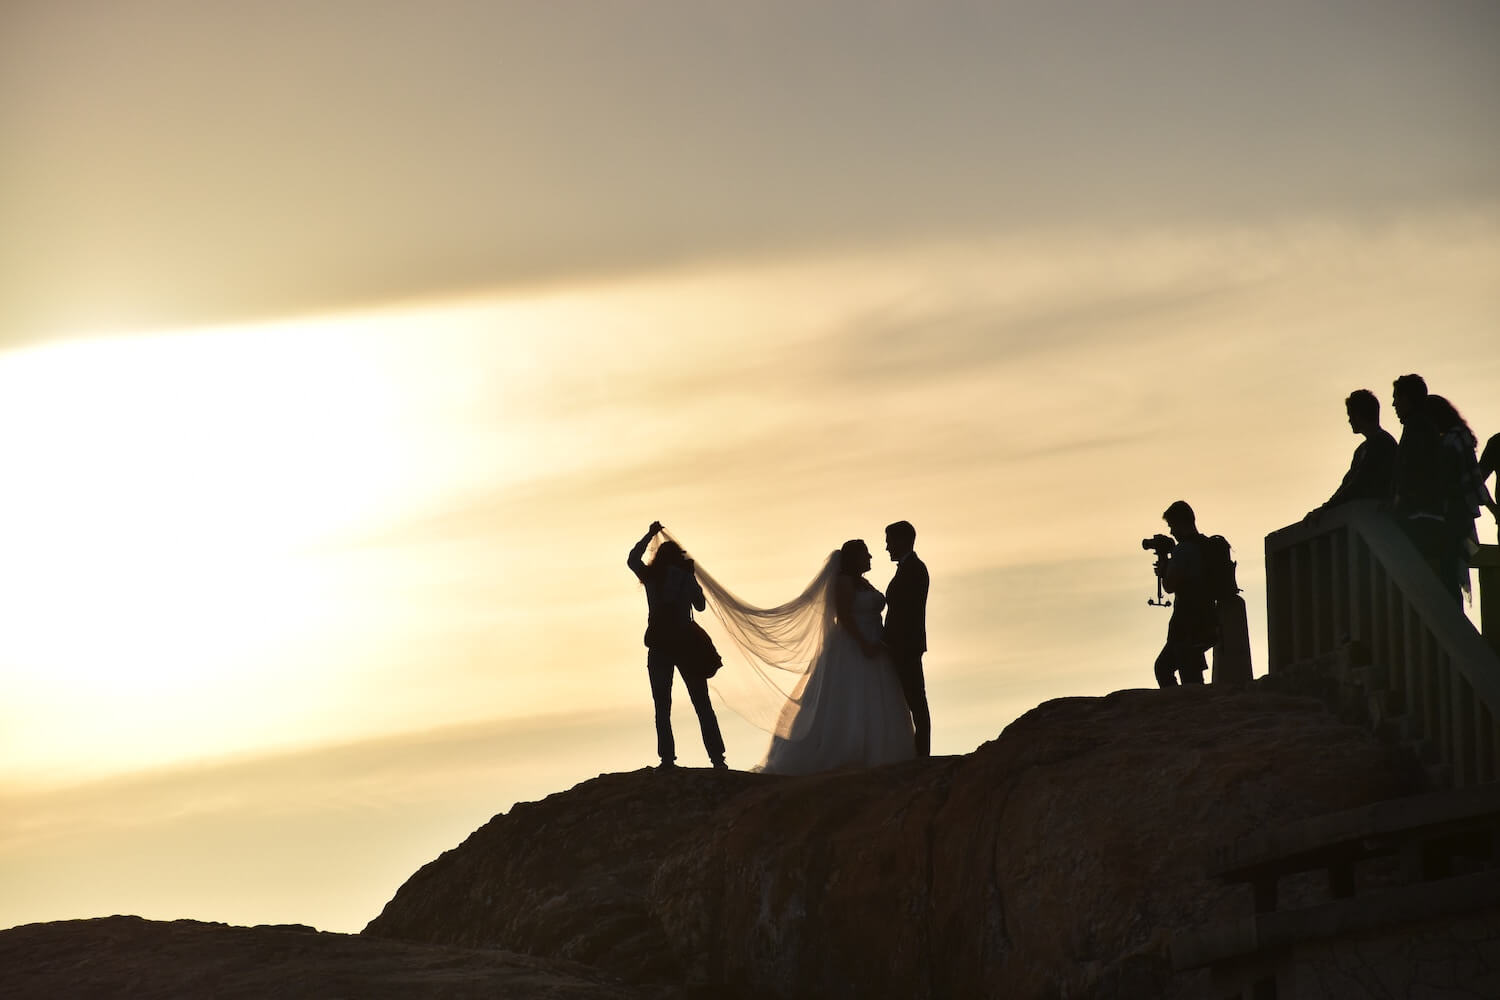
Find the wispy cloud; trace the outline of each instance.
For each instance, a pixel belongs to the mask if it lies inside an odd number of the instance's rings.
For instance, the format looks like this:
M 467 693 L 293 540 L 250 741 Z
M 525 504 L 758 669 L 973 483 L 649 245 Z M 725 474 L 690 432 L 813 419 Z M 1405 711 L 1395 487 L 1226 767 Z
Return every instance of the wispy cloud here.
M 951 1 L 922 8 L 831 0 L 730 12 L 672 0 L 644 0 L 599 10 L 505 2 L 262 4 L 250 12 L 221 5 L 65 8 L 38 0 L 16 0 L 2 14 L 0 112 L 9 140 L 0 185 L 8 236 L 0 253 L 0 331 L 19 336 L 70 328 L 180 324 L 314 311 L 540 281 L 649 271 L 676 264 L 950 236 L 1024 232 L 1059 224 L 1108 225 L 1334 215 L 1371 217 L 1495 197 L 1500 133 L 1488 99 L 1497 81 L 1494 6 L 1461 0 L 1306 5 L 1285 0 L 1207 7 L 1164 0 L 1114 7 Z

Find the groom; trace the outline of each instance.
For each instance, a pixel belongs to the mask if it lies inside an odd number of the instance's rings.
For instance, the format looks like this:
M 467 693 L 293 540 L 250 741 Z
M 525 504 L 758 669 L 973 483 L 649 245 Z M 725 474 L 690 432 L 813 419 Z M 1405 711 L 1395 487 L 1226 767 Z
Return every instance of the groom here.
M 930 757 L 931 725 L 921 658 L 927 647 L 925 624 L 929 579 L 927 568 L 914 552 L 915 528 L 908 521 L 898 521 L 885 528 L 886 549 L 897 568 L 886 592 L 887 610 L 884 628 L 884 641 L 890 652 L 914 725 L 915 752 L 918 758 Z

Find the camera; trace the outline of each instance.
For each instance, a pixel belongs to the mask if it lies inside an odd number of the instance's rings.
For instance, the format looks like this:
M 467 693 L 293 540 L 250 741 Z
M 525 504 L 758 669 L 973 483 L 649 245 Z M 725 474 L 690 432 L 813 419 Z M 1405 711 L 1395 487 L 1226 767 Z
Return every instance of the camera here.
M 1171 537 L 1161 534 L 1157 534 L 1148 538 L 1142 539 L 1141 546 L 1143 550 L 1154 551 L 1159 558 L 1171 553 L 1175 547 L 1175 542 Z
M 1165 598 L 1163 592 L 1161 578 L 1165 561 L 1168 560 L 1176 544 L 1173 538 L 1162 534 L 1158 534 L 1142 539 L 1141 546 L 1143 550 L 1152 551 L 1156 554 L 1157 561 L 1154 566 L 1157 576 L 1157 596 L 1155 600 L 1148 599 L 1148 605 L 1159 607 L 1171 607 L 1171 601 Z

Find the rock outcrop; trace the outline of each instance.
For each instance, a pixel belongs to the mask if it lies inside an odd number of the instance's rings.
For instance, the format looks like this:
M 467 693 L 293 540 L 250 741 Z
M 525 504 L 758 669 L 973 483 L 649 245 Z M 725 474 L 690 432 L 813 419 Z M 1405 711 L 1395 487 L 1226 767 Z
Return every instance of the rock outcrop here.
M 673 982 L 682 979 L 684 970 L 651 903 L 649 889 L 658 869 L 668 860 L 713 838 L 718 810 L 753 789 L 781 787 L 780 779 L 760 774 L 685 768 L 663 773 L 649 770 L 604 775 L 538 802 L 520 803 L 414 874 L 365 931 L 364 935 L 470 947 L 498 947 L 586 963 L 637 982 Z
M 1245 901 L 1204 872 L 1213 850 L 1261 827 L 1415 791 L 1418 778 L 1362 730 L 1341 724 L 1313 699 L 1206 688 L 1065 699 L 1043 704 L 968 756 L 799 778 L 689 770 L 606 775 L 500 816 L 412 877 L 364 934 L 433 944 L 499 948 L 582 962 L 638 984 L 704 984 L 720 992 L 759 997 L 1184 997 L 1200 995 L 1203 974 L 1173 974 L 1167 949 L 1171 932 L 1242 911 Z
M 644 992 L 578 965 L 493 950 L 460 949 L 319 932 L 300 926 L 240 927 L 186 920 L 164 922 L 119 916 L 25 925 L 0 932 L 0 996 L 8 1000 L 175 1000 L 200 997 L 218 1000 L 326 1000 L 331 997 L 357 997 L 363 1000 L 490 1000 L 506 998 L 533 1000 L 641 1000 L 661 997 L 660 991 Z

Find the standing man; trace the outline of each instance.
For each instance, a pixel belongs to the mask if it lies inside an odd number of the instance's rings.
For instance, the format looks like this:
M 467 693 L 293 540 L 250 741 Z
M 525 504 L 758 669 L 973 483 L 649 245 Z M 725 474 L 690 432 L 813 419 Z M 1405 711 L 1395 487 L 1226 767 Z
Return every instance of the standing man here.
M 1446 504 L 1452 480 L 1439 431 L 1434 425 L 1428 401 L 1428 388 L 1421 376 L 1408 373 L 1393 382 L 1393 407 L 1403 427 L 1398 449 L 1395 472 L 1393 506 L 1397 521 L 1454 600 L 1461 600 L 1457 568 L 1457 542 L 1451 538 L 1446 516 Z
M 1194 511 L 1185 501 L 1177 500 L 1167 508 L 1163 517 L 1176 544 L 1158 536 L 1156 572 L 1161 579 L 1163 590 L 1175 595 L 1166 642 L 1155 663 L 1155 675 L 1161 689 L 1177 686 L 1179 675 L 1183 686 L 1203 684 L 1207 665 L 1205 653 L 1216 641 L 1218 622 L 1215 602 L 1205 576 L 1204 536 L 1197 529 Z
M 916 532 L 912 524 L 903 520 L 889 525 L 885 530 L 887 552 L 897 568 L 888 586 L 884 641 L 889 650 L 913 721 L 915 752 L 918 758 L 930 758 L 931 723 L 923 672 L 922 657 L 927 648 L 925 622 L 930 579 L 927 568 L 913 550 Z
M 1326 509 L 1354 500 L 1369 499 L 1384 501 L 1390 499 L 1398 446 L 1392 435 L 1381 427 L 1378 398 L 1368 389 L 1356 389 L 1345 400 L 1347 417 L 1352 432 L 1365 438 L 1355 450 L 1350 467 L 1337 490 L 1325 503 L 1307 515 L 1312 519 Z

